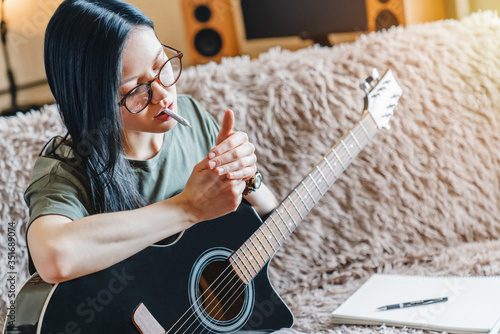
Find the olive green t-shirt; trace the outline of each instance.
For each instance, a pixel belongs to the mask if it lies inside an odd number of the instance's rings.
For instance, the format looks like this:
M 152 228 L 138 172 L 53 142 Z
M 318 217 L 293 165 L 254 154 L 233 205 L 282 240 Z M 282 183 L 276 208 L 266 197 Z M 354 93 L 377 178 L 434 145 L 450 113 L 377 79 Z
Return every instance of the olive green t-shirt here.
M 147 203 L 154 203 L 176 195 L 182 191 L 195 165 L 205 158 L 209 152 L 215 145 L 219 127 L 213 118 L 201 107 L 197 101 L 187 95 L 179 95 L 177 99 L 179 114 L 188 119 L 192 126 L 192 129 L 178 124 L 171 130 L 165 133 L 163 145 L 159 153 L 151 159 L 143 161 L 129 160 L 137 189 Z M 71 146 L 63 144 L 55 150 L 55 156 L 42 154 L 37 160 L 32 172 L 30 184 L 25 193 L 25 200 L 29 208 L 30 216 L 28 226 L 38 217 L 51 214 L 62 215 L 74 220 L 93 214 L 86 173 L 78 162 L 74 158 Z M 49 152 L 61 139 L 56 138 L 49 141 L 48 148 L 43 152 Z

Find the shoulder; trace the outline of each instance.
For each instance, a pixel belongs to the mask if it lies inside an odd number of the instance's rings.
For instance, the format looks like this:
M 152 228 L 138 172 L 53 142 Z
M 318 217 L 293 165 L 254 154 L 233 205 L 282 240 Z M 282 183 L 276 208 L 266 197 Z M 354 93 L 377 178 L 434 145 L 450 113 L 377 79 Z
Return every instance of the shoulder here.
M 179 95 L 177 98 L 178 109 L 182 113 L 186 115 L 194 116 L 203 120 L 208 120 L 211 122 L 215 122 L 215 121 L 211 114 L 207 112 L 203 106 L 195 99 L 190 95 Z
M 59 180 L 63 179 L 67 182 L 74 184 L 80 190 L 84 190 L 86 182 L 86 178 L 84 168 L 81 159 L 78 159 L 74 152 L 74 151 L 69 142 L 60 137 L 53 137 L 46 145 L 36 161 L 31 174 L 30 187 L 44 179 L 46 185 L 47 182 L 56 182 Z
M 83 165 L 76 159 L 73 150 L 70 145 L 59 138 L 56 138 L 49 141 L 36 161 L 32 171 L 30 183 L 24 194 L 24 198 L 30 213 L 30 217 L 29 224 L 38 217 L 43 215 L 54 214 L 62 215 L 74 220 L 85 216 L 92 212 L 88 180 Z
M 186 94 L 179 94 L 177 97 L 177 101 L 179 106 L 182 106 L 186 108 L 192 109 L 196 111 L 204 110 L 200 103 L 190 95 Z

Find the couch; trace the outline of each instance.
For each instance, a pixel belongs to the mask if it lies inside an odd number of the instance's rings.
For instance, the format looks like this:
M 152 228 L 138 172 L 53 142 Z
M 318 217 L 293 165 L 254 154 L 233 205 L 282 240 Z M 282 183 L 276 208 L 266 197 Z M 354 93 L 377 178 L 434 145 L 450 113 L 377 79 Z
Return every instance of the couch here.
M 273 258 L 270 265 L 271 281 L 296 316 L 294 330 L 306 333 L 424 333 L 419 330 L 381 326 L 344 326 L 331 324 L 330 313 L 374 273 L 389 273 L 429 275 L 500 275 L 500 19 L 495 12 L 486 11 L 474 14 L 461 20 L 444 20 L 367 34 L 352 43 L 326 47 L 314 46 L 293 52 L 276 47 L 252 60 L 246 56 L 224 59 L 220 64 L 210 63 L 186 69 L 177 85 L 179 93 L 191 94 L 220 122 L 225 109 L 235 110 L 237 129 L 246 131 L 257 148 L 258 164 L 266 182 L 280 199 L 284 199 L 320 159 L 360 118 L 364 108 L 365 92 L 358 87 L 375 66 L 381 73 L 391 68 L 404 92 L 392 121 L 390 130 L 382 129 L 344 172 Z M 27 256 L 24 227 L 28 217 L 23 197 L 33 163 L 43 144 L 52 136 L 65 133 L 54 105 L 29 113 L 0 119 L 0 220 L 0 277 L 3 320 L 8 300 L 9 272 L 15 272 L 16 289 L 20 288 L 27 275 Z M 8 236 L 13 237 L 16 262 L 13 268 L 7 268 Z

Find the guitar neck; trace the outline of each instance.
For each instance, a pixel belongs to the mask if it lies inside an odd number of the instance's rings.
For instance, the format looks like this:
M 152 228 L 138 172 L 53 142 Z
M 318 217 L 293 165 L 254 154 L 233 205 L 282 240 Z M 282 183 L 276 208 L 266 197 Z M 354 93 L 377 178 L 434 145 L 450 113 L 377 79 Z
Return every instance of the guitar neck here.
M 378 128 L 370 113 L 365 112 L 362 117 L 334 146 L 286 198 L 281 203 L 250 238 L 231 256 L 230 261 L 234 269 L 242 281 L 248 284 L 260 271 L 297 227 L 304 218 L 312 209 L 362 150 L 370 142 L 377 132 Z

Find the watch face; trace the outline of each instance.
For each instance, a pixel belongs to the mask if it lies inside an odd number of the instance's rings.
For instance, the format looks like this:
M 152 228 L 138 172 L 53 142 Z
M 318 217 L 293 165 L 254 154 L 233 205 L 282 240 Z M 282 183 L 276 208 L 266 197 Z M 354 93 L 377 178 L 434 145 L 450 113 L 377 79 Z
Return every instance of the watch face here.
M 262 176 L 260 172 L 257 172 L 254 176 L 254 187 L 252 188 L 257 189 L 261 186 L 262 180 Z

